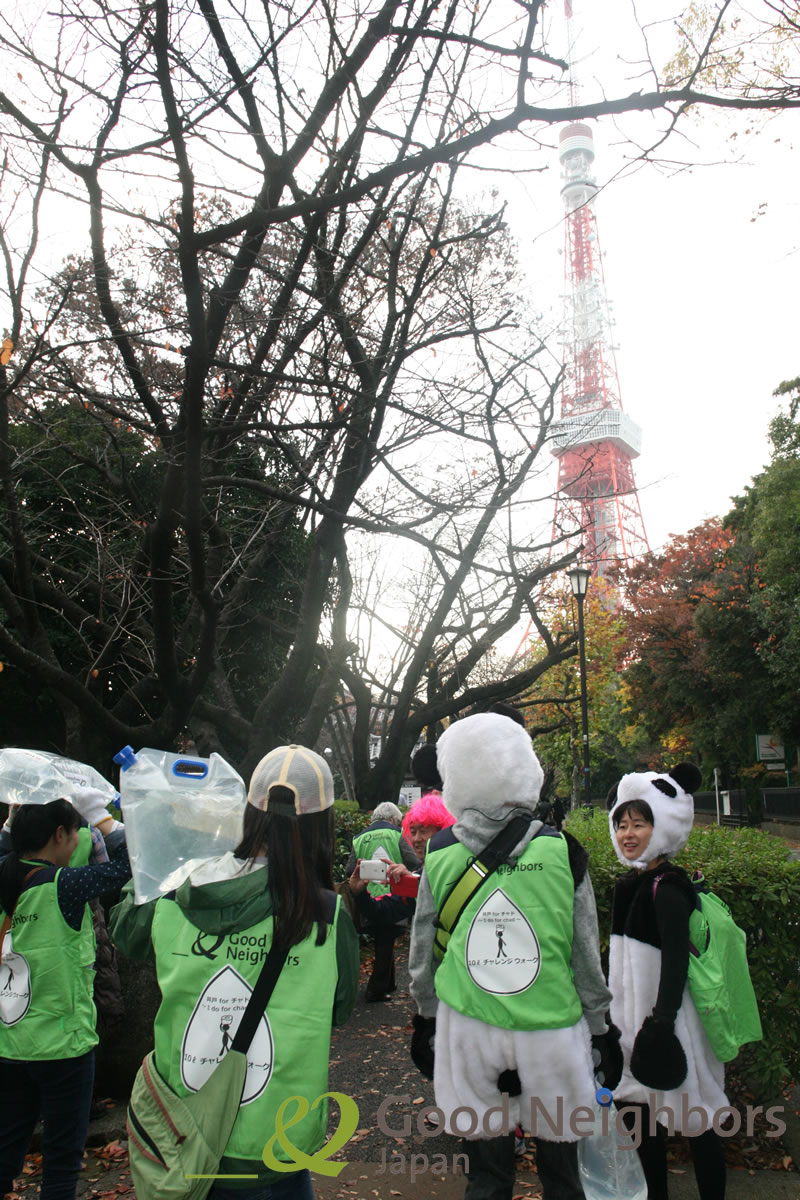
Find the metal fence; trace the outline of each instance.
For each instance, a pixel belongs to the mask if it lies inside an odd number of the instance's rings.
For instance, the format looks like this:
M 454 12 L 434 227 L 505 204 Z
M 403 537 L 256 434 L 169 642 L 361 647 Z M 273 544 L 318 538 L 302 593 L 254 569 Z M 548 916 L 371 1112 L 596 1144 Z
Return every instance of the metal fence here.
M 764 807 L 764 814 L 767 819 L 789 819 L 800 820 L 800 788 L 774 788 L 762 790 L 762 799 Z
M 763 816 L 767 820 L 800 820 L 800 788 L 770 788 L 761 790 Z M 716 796 L 714 791 L 696 792 L 694 798 L 695 812 L 705 815 L 716 815 Z M 745 820 L 747 816 L 747 802 L 745 789 L 733 789 L 729 791 L 731 816 Z M 720 812 L 723 813 L 722 793 L 720 793 Z

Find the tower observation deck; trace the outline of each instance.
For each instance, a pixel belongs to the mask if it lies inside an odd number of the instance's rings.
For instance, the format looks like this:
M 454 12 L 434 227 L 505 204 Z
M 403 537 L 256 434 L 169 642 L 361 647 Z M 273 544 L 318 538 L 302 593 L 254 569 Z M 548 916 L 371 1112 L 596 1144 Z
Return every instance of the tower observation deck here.
M 630 564 L 649 550 L 633 473 L 633 460 L 641 451 L 641 429 L 622 409 L 594 206 L 597 187 L 593 172 L 594 144 L 590 125 L 576 121 L 561 129 L 559 153 L 563 184 L 561 192 L 565 207 L 565 279 L 566 309 L 563 336 L 565 372 L 561 395 L 560 418 L 550 426 L 551 451 L 558 459 L 558 484 L 553 535 L 564 546 L 583 545 L 582 559 L 595 575 L 605 576 L 614 565 Z

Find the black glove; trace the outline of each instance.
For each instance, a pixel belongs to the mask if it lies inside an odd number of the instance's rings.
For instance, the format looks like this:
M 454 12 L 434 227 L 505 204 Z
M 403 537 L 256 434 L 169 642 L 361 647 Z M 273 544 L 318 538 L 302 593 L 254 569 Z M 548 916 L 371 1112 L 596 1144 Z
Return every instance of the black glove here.
M 418 1014 L 414 1014 L 412 1021 L 414 1031 L 411 1038 L 410 1053 L 413 1061 L 422 1074 L 432 1080 L 434 1071 L 434 1038 L 436 1027 L 436 1018 L 424 1018 Z
M 667 1091 L 679 1087 L 687 1077 L 687 1062 L 683 1047 L 674 1032 L 674 1024 L 649 1015 L 645 1020 L 634 1042 L 630 1068 L 633 1076 L 646 1087 Z
M 620 1044 L 620 1031 L 613 1023 L 609 1022 L 609 1027 L 606 1033 L 599 1035 L 593 1035 L 591 1039 L 592 1050 L 599 1055 L 599 1061 L 595 1063 L 595 1071 L 603 1085 L 613 1092 L 620 1082 L 623 1066 L 623 1056 Z

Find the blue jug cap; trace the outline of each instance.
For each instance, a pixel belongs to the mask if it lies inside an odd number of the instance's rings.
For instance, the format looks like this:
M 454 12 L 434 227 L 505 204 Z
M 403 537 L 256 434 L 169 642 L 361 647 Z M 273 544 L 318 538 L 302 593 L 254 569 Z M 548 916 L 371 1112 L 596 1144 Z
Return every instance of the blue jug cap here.
M 137 760 L 134 752 L 132 746 L 128 745 L 112 757 L 113 761 L 119 765 L 124 772 L 135 764 Z

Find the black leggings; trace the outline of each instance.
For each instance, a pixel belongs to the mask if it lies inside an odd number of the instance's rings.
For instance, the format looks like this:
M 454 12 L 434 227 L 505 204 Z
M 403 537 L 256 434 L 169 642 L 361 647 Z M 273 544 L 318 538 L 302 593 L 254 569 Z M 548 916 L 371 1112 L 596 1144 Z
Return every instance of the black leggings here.
M 649 1133 L 650 1111 L 649 1106 L 619 1102 L 618 1106 L 640 1110 L 641 1140 L 638 1150 L 648 1189 L 648 1200 L 668 1200 L 666 1143 L 667 1131 L 663 1125 L 657 1123 L 655 1136 Z M 688 1138 L 700 1200 L 724 1200 L 726 1177 L 724 1155 L 721 1141 L 713 1129 L 708 1129 L 705 1133 Z M 637 1119 L 632 1112 L 624 1116 L 624 1124 L 632 1133 Z

